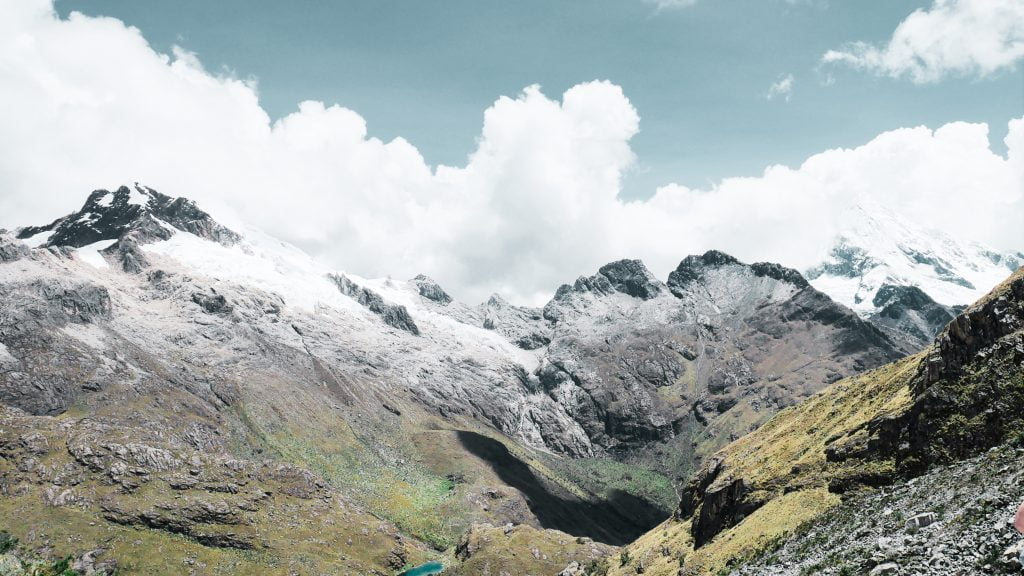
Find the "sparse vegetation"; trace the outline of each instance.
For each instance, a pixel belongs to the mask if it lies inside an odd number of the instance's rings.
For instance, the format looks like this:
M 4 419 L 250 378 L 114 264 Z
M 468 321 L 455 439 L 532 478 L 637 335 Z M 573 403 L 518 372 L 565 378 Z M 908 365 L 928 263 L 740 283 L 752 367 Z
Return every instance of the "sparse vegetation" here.
M 0 531 L 0 554 L 5 553 L 16 547 L 18 543 L 18 539 L 10 534 L 6 531 Z
M 565 459 L 556 460 L 553 467 L 570 481 L 605 499 L 614 505 L 614 496 L 618 491 L 641 499 L 656 506 L 667 517 L 677 505 L 677 496 L 670 479 L 656 472 L 606 458 L 587 458 L 575 460 Z

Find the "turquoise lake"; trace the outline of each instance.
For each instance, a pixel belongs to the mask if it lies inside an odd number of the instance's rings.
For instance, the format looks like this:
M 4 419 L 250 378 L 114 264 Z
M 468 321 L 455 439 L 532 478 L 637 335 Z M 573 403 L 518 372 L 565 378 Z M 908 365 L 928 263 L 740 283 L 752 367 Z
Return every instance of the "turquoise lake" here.
M 444 571 L 444 565 L 439 562 L 430 562 L 415 567 L 401 573 L 400 576 L 429 576 L 439 574 Z

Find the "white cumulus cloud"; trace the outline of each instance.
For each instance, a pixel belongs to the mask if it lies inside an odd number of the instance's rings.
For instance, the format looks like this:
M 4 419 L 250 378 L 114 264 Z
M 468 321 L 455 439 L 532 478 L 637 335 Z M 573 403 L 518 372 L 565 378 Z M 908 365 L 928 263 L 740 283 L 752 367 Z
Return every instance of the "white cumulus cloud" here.
M 0 0 L 5 19 L 0 20 L 0 227 L 47 222 L 78 207 L 90 190 L 138 180 L 170 195 L 188 196 L 229 224 L 241 220 L 298 245 L 333 266 L 367 276 L 430 274 L 461 299 L 475 303 L 497 290 L 516 302 L 542 303 L 557 286 L 619 257 L 642 258 L 662 278 L 686 255 L 718 247 L 748 261 L 770 260 L 801 268 L 818 262 L 850 205 L 868 200 L 959 236 L 1014 249 L 1024 247 L 1024 118 L 1010 122 L 1007 156 L 992 152 L 984 124 L 953 123 L 934 130 L 922 127 L 890 131 L 857 148 L 832 150 L 810 157 L 800 167 L 770 166 L 758 177 L 728 178 L 703 191 L 669 183 L 643 202 L 620 199 L 621 182 L 636 163 L 629 142 L 640 128 L 640 117 L 620 87 L 606 81 L 585 82 L 554 98 L 533 85 L 512 97 L 501 97 L 485 111 L 477 147 L 462 166 L 430 166 L 412 144 L 400 138 L 385 142 L 372 136 L 363 118 L 353 110 L 314 101 L 301 102 L 293 113 L 273 122 L 262 109 L 253 83 L 206 72 L 197 56 L 179 48 L 168 56 L 152 50 L 139 31 L 113 19 L 77 15 L 59 20 L 47 0 Z
M 839 63 L 897 78 L 906 76 L 916 83 L 936 82 L 948 76 L 966 76 L 983 77 L 1014 66 L 1024 57 L 1024 3 L 1020 0 L 935 0 L 930 8 L 916 10 L 899 24 L 888 43 L 881 45 L 857 42 L 840 49 L 827 51 L 821 60 L 825 63 Z

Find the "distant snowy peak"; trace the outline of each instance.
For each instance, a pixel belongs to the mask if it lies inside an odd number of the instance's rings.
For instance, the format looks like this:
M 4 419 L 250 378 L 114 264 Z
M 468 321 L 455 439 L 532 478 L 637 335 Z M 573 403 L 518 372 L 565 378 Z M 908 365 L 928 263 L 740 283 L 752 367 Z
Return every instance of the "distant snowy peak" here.
M 82 259 L 98 267 L 107 267 L 107 259 L 100 253 L 116 258 L 126 272 L 139 272 L 149 265 L 139 246 L 170 238 L 178 230 L 230 247 L 242 240 L 238 234 L 220 224 L 185 197 L 172 198 L 137 183 L 130 187 L 123 186 L 114 191 L 98 190 L 91 193 L 80 210 L 42 226 L 30 226 L 17 230 L 17 237 L 32 247 L 71 247 L 77 249 Z
M 212 217 L 186 198 L 172 198 L 137 183 L 132 186 L 123 186 L 114 191 L 98 190 L 91 193 L 80 210 L 44 226 L 31 226 L 18 230 L 17 237 L 32 246 L 66 246 L 79 248 L 103 241 L 119 240 L 135 231 L 138 240 L 166 239 L 173 231 L 167 228 L 179 229 L 228 246 L 241 240 L 237 234 L 216 222 Z
M 926 229 L 877 207 L 861 206 L 853 210 L 847 228 L 839 234 L 824 261 L 808 270 L 806 275 L 814 286 L 866 317 L 881 311 L 877 292 L 885 286 L 912 286 L 918 288 L 938 303 L 947 306 L 965 305 L 977 300 L 1024 263 L 1024 254 L 1000 252 L 975 242 L 962 242 L 942 231 Z

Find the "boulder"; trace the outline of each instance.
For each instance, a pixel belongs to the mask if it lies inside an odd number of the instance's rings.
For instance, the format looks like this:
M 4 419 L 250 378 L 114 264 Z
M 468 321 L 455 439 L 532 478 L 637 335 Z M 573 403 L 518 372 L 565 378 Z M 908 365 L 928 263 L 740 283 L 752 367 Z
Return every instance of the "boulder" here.
M 938 518 L 936 514 L 932 512 L 927 512 L 925 513 L 918 514 L 907 520 L 906 525 L 908 529 L 919 529 L 930 525 L 936 522 Z
M 891 563 L 886 563 L 876 566 L 869 572 L 869 576 L 895 576 L 899 573 L 900 569 L 898 564 L 889 562 Z

